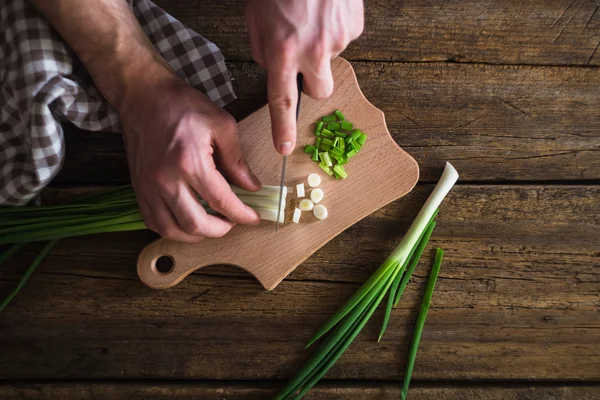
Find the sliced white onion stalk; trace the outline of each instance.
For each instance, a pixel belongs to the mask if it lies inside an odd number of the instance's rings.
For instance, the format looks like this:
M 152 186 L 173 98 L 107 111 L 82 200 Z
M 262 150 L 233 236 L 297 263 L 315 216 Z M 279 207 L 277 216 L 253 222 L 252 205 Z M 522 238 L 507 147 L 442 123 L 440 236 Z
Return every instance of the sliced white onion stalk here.
M 385 262 L 396 262 L 403 264 L 429 222 L 429 221 L 445 197 L 456 182 L 459 176 L 455 168 L 448 162 L 446 162 L 445 168 L 439 181 L 417 215 L 403 238 L 396 248 Z
M 253 192 L 249 191 L 233 185 L 231 185 L 231 188 L 234 193 L 238 195 L 248 195 L 268 197 L 272 197 L 279 198 L 279 193 L 280 187 L 271 185 L 263 185 L 259 191 Z M 285 186 L 284 189 L 288 189 Z
M 312 190 L 311 189 L 310 198 L 314 204 L 318 204 L 324 198 L 324 194 L 323 190 L 317 188 Z
M 326 219 L 328 217 L 328 213 L 327 208 L 323 205 L 319 204 L 314 207 L 313 212 L 314 215 L 317 219 L 322 220 Z
M 296 185 L 296 190 L 297 198 L 301 198 L 305 197 L 305 188 L 303 183 L 299 183 L 301 184 Z
M 308 183 L 309 186 L 313 188 L 319 186 L 321 182 L 321 178 L 318 174 L 314 173 L 310 173 L 307 179 Z
M 312 211 L 314 207 L 314 203 L 310 200 L 308 199 L 304 199 L 300 201 L 299 206 L 300 210 L 305 211 Z
M 277 220 L 278 209 L 281 208 L 279 223 L 283 223 L 285 219 L 285 208 L 288 191 L 288 188 L 284 186 L 282 191 L 281 202 L 279 202 L 279 196 L 280 186 L 263 186 L 258 192 L 251 192 L 235 186 L 231 186 L 232 189 L 243 203 L 255 210 L 259 215 L 261 219 L 276 222 Z M 210 214 L 216 214 L 203 199 L 199 199 L 200 204 L 202 204 Z
M 299 223 L 302 211 L 298 208 L 296 207 L 294 211 L 293 217 L 292 219 L 295 224 Z

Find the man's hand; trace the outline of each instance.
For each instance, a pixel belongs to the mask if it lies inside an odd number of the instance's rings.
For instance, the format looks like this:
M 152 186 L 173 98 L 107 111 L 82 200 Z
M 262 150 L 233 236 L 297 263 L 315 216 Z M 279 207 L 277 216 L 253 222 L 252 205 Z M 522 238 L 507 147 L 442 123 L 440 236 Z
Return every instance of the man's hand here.
M 118 111 L 123 125 L 132 181 L 144 220 L 149 228 L 170 239 L 192 242 L 200 240 L 203 236 L 216 237 L 226 234 L 235 223 L 254 224 L 259 222 L 259 216 L 236 197 L 218 168 L 234 183 L 250 191 L 259 190 L 260 183 L 245 163 L 239 147 L 236 123 L 230 115 L 215 105 L 204 95 L 180 80 L 148 40 L 135 17 L 124 0 L 97 0 L 90 2 L 79 0 L 32 0 L 35 5 L 63 37 L 86 67 L 100 91 Z M 207 201 L 209 206 L 227 219 L 208 214 L 197 200 L 197 194 Z
M 246 21 L 249 33 L 252 55 L 256 62 L 268 71 L 268 82 L 267 86 L 269 107 L 271 116 L 273 140 L 276 148 L 283 155 L 289 155 L 294 148 L 296 140 L 295 106 L 297 101 L 296 75 L 302 72 L 304 80 L 304 92 L 310 96 L 319 99 L 329 97 L 333 90 L 333 82 L 330 65 L 331 59 L 340 54 L 352 40 L 356 39 L 363 31 L 364 13 L 362 0 L 314 0 L 308 1 L 286 0 L 249 0 L 246 7 Z
M 217 167 L 235 184 L 252 191 L 260 189 L 261 183 L 251 172 L 244 160 L 237 137 L 237 126 L 233 117 L 211 102 L 206 96 L 174 77 L 165 81 L 146 85 L 149 81 L 141 80 L 145 84 L 125 97 L 121 104 L 120 114 L 124 129 L 132 183 L 136 192 L 141 213 L 147 226 L 165 237 L 179 241 L 194 242 L 203 237 L 220 237 L 227 233 L 235 223 L 254 224 L 259 223 L 259 216 L 233 193 L 228 183 Z M 196 192 L 214 210 L 227 218 L 209 215 L 198 202 Z

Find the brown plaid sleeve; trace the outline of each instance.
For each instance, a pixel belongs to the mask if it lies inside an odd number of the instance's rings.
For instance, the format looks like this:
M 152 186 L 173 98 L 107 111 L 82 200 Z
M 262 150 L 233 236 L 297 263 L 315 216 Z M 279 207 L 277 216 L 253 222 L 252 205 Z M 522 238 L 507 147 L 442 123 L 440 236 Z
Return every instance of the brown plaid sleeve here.
M 0 91 L 0 205 L 23 205 L 36 196 L 60 170 L 64 158 L 65 148 L 61 120 L 67 120 L 81 128 L 94 131 L 121 132 L 117 112 L 104 99 L 64 42 L 27 0 L 0 0 Z M 129 0 L 129 4 L 148 38 L 181 78 L 208 96 L 216 104 L 223 106 L 235 99 L 230 77 L 222 55 L 217 46 L 185 26 L 149 0 Z

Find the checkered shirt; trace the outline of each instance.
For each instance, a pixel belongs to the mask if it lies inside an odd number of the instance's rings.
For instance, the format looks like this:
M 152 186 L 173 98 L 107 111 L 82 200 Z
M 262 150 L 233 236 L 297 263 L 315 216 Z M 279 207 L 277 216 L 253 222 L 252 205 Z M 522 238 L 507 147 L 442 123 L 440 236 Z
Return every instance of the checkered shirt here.
M 61 121 L 66 120 L 83 129 L 94 131 L 121 132 L 117 111 L 104 99 L 73 53 L 48 23 L 27 0 L 0 0 L 0 205 L 22 205 L 34 198 L 60 170 L 64 159 L 65 147 Z M 186 27 L 149 0 L 129 0 L 129 4 L 145 33 L 156 48 L 179 76 L 191 85 L 206 94 L 216 104 L 223 106 L 235 99 L 230 76 L 217 46 Z

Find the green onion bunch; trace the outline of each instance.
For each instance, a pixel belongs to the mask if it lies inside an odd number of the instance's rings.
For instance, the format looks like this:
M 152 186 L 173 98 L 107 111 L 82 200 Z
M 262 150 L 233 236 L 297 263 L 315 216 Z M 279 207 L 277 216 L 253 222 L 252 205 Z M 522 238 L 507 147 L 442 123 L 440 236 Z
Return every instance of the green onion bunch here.
M 307 347 L 324 337 L 324 339 L 313 355 L 304 365 L 295 377 L 291 379 L 276 397 L 277 400 L 302 398 L 326 373 L 336 362 L 364 327 L 387 294 L 388 299 L 379 338 L 381 339 L 387 327 L 391 311 L 398 303 L 423 253 L 436 225 L 435 219 L 437 215 L 439 206 L 458 178 L 458 174 L 451 164 L 447 163 L 442 177 L 420 211 L 404 237 L 393 252 L 363 285 L 348 299 L 346 303 L 323 324 L 309 341 Z M 406 396 L 419 341 L 442 260 L 443 253 L 442 249 L 437 249 L 436 256 L 416 325 L 406 370 L 402 398 Z

